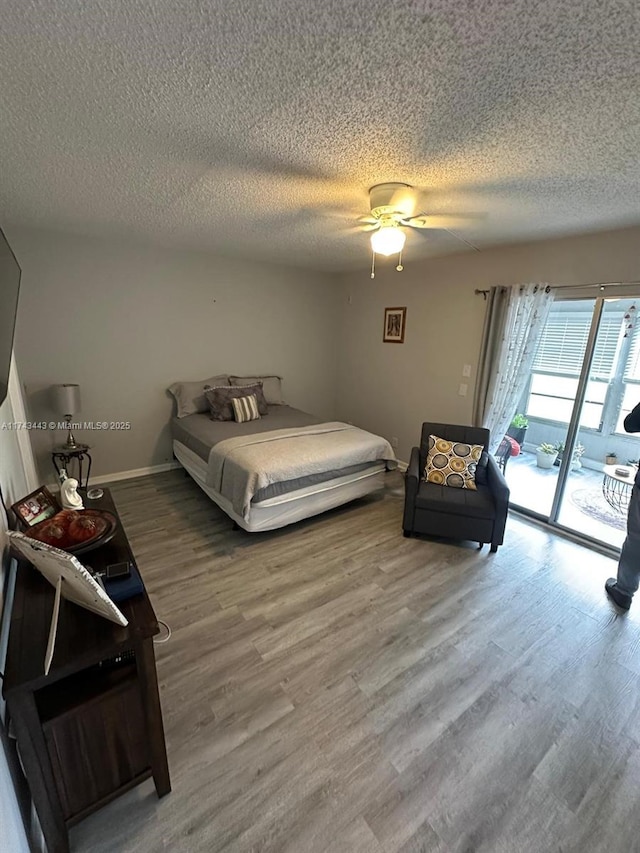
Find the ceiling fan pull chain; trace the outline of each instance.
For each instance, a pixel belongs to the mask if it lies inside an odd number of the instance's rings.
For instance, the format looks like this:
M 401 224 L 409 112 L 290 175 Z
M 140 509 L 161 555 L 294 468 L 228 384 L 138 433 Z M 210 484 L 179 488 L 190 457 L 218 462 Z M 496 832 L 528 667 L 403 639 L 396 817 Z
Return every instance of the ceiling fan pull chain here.
M 404 268 L 402 262 L 402 250 L 400 250 L 398 260 L 398 265 L 396 266 L 396 270 L 401 272 Z
M 371 279 L 375 279 L 375 252 L 372 252 L 372 260 L 371 275 Z

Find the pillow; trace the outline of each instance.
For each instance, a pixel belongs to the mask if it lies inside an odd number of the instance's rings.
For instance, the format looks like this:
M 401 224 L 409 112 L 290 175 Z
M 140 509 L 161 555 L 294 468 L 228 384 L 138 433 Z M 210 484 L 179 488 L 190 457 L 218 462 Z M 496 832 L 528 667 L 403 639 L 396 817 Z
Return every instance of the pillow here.
M 237 398 L 232 398 L 231 402 L 233 409 L 235 421 L 241 423 L 260 419 L 260 415 L 257 404 L 257 399 L 255 394 L 249 395 Z
M 247 385 L 262 382 L 264 395 L 268 405 L 283 405 L 284 401 L 282 397 L 281 384 L 281 378 L 277 376 L 261 376 L 247 377 L 229 376 L 230 385 L 235 386 Z
M 226 375 L 217 375 L 205 380 L 197 381 L 177 382 L 172 384 L 167 390 L 174 396 L 177 406 L 177 417 L 182 418 L 195 413 L 207 412 L 209 408 L 203 389 L 205 385 L 214 386 L 229 386 L 229 377 Z
M 430 434 L 429 439 L 429 447 L 424 474 L 424 480 L 428 482 L 451 487 L 476 490 L 475 475 L 477 465 L 484 449 L 484 445 L 473 445 L 461 442 L 449 441 Z
M 258 408 L 258 410 L 261 416 L 268 415 L 268 405 L 264 395 L 262 382 L 260 380 L 254 384 L 240 385 L 233 386 L 228 390 L 243 392 L 236 396 L 247 396 L 252 394 L 256 396 Z
M 205 387 L 204 393 L 209 406 L 210 416 L 212 420 L 229 421 L 235 420 L 231 399 L 255 395 L 257 400 L 258 411 L 262 415 L 268 414 L 268 408 L 262 392 L 262 385 L 259 383 L 254 385 L 230 387 L 231 386 Z

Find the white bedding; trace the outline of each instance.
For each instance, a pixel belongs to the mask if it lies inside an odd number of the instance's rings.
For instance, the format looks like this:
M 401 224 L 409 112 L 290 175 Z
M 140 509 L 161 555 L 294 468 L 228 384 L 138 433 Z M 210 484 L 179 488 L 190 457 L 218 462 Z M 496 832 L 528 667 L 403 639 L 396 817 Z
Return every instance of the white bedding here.
M 277 529 L 325 512 L 341 505 L 384 489 L 386 474 L 385 462 L 376 463 L 366 470 L 353 473 L 310 486 L 281 494 L 259 503 L 252 502 L 248 520 L 235 513 L 229 501 L 206 484 L 208 469 L 207 465 L 198 454 L 174 438 L 173 448 L 176 458 L 208 497 L 240 527 L 249 532 L 263 532 Z
M 292 480 L 311 474 L 332 471 L 363 463 L 384 462 L 388 469 L 396 467 L 397 463 L 392 448 L 386 439 L 345 423 L 331 422 L 230 438 L 217 443 L 210 449 L 206 485 L 226 499 L 237 515 L 248 521 L 253 496 L 260 490 L 273 483 Z

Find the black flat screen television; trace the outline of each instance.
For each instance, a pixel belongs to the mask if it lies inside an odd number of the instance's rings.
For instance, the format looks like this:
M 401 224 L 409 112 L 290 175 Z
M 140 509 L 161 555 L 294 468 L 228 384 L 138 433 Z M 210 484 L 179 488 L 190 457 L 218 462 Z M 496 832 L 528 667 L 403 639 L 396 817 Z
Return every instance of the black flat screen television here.
M 0 406 L 4 403 L 7 395 L 9 374 L 18 301 L 21 272 L 20 267 L 6 239 L 4 232 L 0 228 Z

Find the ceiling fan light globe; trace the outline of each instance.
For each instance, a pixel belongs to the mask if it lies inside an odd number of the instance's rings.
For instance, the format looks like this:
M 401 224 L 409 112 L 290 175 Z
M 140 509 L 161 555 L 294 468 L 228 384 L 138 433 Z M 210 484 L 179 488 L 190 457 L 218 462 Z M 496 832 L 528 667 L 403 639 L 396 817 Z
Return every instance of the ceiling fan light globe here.
M 382 227 L 371 235 L 371 246 L 373 251 L 378 254 L 385 256 L 389 256 L 401 252 L 405 244 L 406 236 L 404 232 L 397 227 L 393 226 L 391 227 Z

